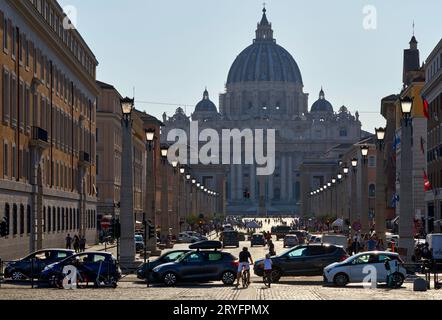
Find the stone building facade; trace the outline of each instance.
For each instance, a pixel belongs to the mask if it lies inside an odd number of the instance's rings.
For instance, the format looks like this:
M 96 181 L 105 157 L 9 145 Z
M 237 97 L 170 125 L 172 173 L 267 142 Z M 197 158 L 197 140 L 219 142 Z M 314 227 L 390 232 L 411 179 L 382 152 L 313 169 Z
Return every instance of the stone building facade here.
M 276 129 L 276 140 L 275 171 L 269 176 L 257 176 L 256 171 L 257 166 L 256 162 L 246 164 L 224 165 L 225 179 L 224 196 L 227 203 L 226 214 L 300 214 L 301 194 L 301 185 L 300 166 L 306 158 L 320 158 L 327 150 L 340 143 L 353 143 L 359 140 L 363 134 L 358 114 L 352 115 L 345 106 L 335 111 L 331 103 L 326 100 L 324 89 L 320 91 L 318 100 L 312 105 L 309 112 L 308 103 L 308 96 L 305 92 L 301 72 L 296 62 L 289 52 L 277 44 L 273 36 L 273 30 L 264 9 L 263 16 L 257 27 L 256 36 L 252 44 L 240 53 L 233 63 L 228 75 L 225 92 L 220 95 L 219 108 L 211 101 L 207 89 L 203 94 L 203 99 L 196 105 L 194 113 L 189 118 L 184 114 L 181 108 L 171 117 L 164 116 L 165 127 L 163 133 L 163 141 L 171 129 L 180 128 L 189 133 L 189 120 L 198 121 L 199 131 L 209 128 L 221 133 L 223 129 L 265 129 Z
M 426 229 L 429 233 L 433 231 L 438 232 L 442 232 L 442 164 L 441 160 L 442 156 L 442 128 L 441 124 L 442 118 L 442 40 L 440 40 L 427 59 L 425 65 L 426 82 L 422 92 L 423 97 L 427 100 L 429 107 L 427 134 L 428 148 L 427 154 L 428 164 L 428 177 L 433 190 L 428 190 L 425 195 L 427 211 L 426 216 Z
M 2 259 L 15 258 L 44 247 L 62 247 L 67 233 L 85 235 L 88 242 L 96 242 L 96 202 L 95 139 L 96 120 L 95 105 L 98 92 L 95 83 L 97 61 L 93 53 L 76 30 L 63 28 L 64 13 L 56 1 L 22 1 L 0 0 L 0 36 L 2 40 L 0 56 L 1 80 L 0 135 L 1 139 L 0 160 L 0 218 L 7 222 L 8 235 L 0 240 L 0 255 Z

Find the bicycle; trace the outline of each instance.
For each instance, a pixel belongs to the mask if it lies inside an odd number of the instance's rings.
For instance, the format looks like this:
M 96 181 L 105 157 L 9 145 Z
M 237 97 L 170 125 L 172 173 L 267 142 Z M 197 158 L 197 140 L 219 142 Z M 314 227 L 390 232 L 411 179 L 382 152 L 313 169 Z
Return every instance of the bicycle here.
M 272 279 L 272 274 L 271 270 L 266 270 L 265 272 L 264 270 L 263 280 L 264 284 L 269 288 L 271 287 Z
M 250 274 L 249 269 L 248 271 L 247 269 L 242 271 L 242 284 L 243 288 L 247 288 L 249 286 L 250 282 L 249 279 L 250 281 Z

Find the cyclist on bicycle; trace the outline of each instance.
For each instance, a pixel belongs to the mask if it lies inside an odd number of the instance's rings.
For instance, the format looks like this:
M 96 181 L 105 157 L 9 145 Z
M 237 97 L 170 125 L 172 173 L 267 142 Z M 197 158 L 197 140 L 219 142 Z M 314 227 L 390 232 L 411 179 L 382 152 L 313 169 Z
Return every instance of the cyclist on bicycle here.
M 269 287 L 270 287 L 271 281 L 272 265 L 273 263 L 271 259 L 271 255 L 267 253 L 264 262 L 264 281 L 266 284 L 266 279 Z
M 239 286 L 240 281 L 243 270 L 244 268 L 248 275 L 248 281 L 250 284 L 250 267 L 249 260 L 251 264 L 253 264 L 253 260 L 251 255 L 247 247 L 244 247 L 242 251 L 239 255 L 239 264 L 237 278 L 237 286 Z

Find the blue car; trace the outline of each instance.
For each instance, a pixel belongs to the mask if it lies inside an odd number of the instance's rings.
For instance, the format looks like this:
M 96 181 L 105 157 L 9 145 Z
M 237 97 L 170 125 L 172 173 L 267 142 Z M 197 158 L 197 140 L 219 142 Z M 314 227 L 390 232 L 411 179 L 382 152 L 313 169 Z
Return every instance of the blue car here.
M 84 252 L 72 256 L 59 262 L 46 266 L 46 267 L 41 274 L 39 280 L 43 283 L 47 283 L 54 287 L 61 287 L 63 279 L 65 278 L 64 268 L 68 266 L 74 266 L 77 270 L 77 283 L 92 283 L 96 286 L 104 285 L 109 286 L 116 287 L 117 283 L 121 278 L 121 270 L 118 265 L 116 260 L 111 253 L 103 252 Z
M 32 253 L 25 257 L 21 259 L 14 261 L 8 263 L 5 268 L 4 273 L 5 278 L 8 279 L 9 278 L 15 281 L 30 279 L 38 279 L 43 269 L 48 265 L 61 261 L 74 254 L 74 250 L 60 249 L 45 249 Z
M 173 262 L 175 261 L 183 255 L 192 250 L 188 250 L 184 249 L 182 250 L 176 250 L 170 251 L 164 254 L 155 260 L 151 261 L 149 261 L 145 264 L 142 265 L 137 271 L 137 277 L 140 279 L 149 279 L 149 276 L 153 269 L 161 264 Z

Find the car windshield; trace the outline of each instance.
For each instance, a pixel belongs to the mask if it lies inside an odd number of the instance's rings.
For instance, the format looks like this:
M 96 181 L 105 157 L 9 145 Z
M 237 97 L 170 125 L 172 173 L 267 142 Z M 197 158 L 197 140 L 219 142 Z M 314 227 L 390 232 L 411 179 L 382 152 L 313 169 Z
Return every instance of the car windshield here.
M 143 237 L 140 235 L 136 235 L 135 238 L 136 241 L 143 241 Z
M 168 261 L 170 262 L 175 261 L 179 259 L 183 256 L 184 256 L 186 252 L 173 252 L 168 254 L 167 254 L 163 257 L 163 261 Z

